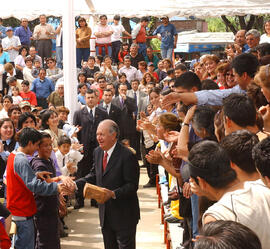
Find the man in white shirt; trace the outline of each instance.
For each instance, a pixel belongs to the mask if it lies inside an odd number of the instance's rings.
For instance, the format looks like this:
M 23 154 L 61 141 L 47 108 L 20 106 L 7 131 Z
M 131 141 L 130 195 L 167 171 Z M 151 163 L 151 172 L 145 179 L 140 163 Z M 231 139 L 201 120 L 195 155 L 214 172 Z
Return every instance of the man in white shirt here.
M 204 213 L 202 220 L 203 225 L 218 220 L 229 220 L 236 221 L 246 226 L 256 232 L 262 244 L 263 249 L 269 248 L 270 240 L 269 233 L 266 228 L 270 226 L 270 190 L 265 186 L 261 180 L 241 182 L 237 177 L 236 172 L 231 168 L 236 166 L 230 166 L 235 163 L 229 158 L 233 158 L 231 152 L 229 157 L 225 150 L 217 143 L 212 141 L 207 140 L 196 144 L 192 148 L 189 154 L 188 159 L 190 175 L 192 180 L 190 180 L 192 192 L 202 196 L 206 196 L 208 199 L 218 201 Z M 245 146 L 239 146 L 239 153 L 233 157 L 245 156 L 247 152 Z M 248 153 L 251 153 L 250 149 Z
M 10 27 L 9 26 L 6 30 L 7 37 L 5 37 L 2 41 L 3 50 L 7 52 L 8 52 L 10 58 L 10 62 L 13 62 L 13 64 L 15 59 L 19 54 L 18 50 L 19 51 L 21 44 L 19 37 L 13 35 L 13 29 Z
M 119 69 L 119 74 L 124 73 L 126 74 L 127 80 L 130 83 L 132 80 L 137 79 L 138 71 L 135 67 L 131 66 L 131 60 L 130 56 L 125 56 L 124 59 L 124 65 L 123 67 Z
M 141 91 L 140 92 L 138 88 L 139 84 L 139 80 L 136 79 L 131 81 L 131 85 L 132 89 L 127 91 L 127 96 L 132 98 L 135 99 L 137 107 L 137 109 L 135 113 L 134 113 L 136 117 L 138 117 L 140 112 L 145 110 L 142 110 L 142 106 L 143 98 L 147 96 L 147 94 Z
M 111 37 L 112 45 L 112 59 L 114 63 L 118 63 L 118 54 L 120 50 L 121 44 L 121 37 L 122 33 L 123 33 L 128 36 L 131 36 L 125 29 L 122 24 L 119 24 L 120 20 L 120 16 L 119 15 L 115 15 L 113 20 L 113 24 L 111 26 L 113 30 L 113 33 Z
M 39 55 L 42 59 L 43 63 L 44 62 L 44 58 L 50 58 L 52 55 L 52 39 L 56 38 L 55 37 L 55 31 L 51 24 L 46 23 L 46 16 L 42 14 L 42 15 L 39 16 L 40 24 L 34 27 L 33 37 L 37 42 L 36 47 Z
M 100 19 L 100 23 L 94 30 L 94 34 L 96 37 L 96 55 L 101 55 L 103 56 L 108 55 L 111 57 L 112 52 L 112 48 L 111 37 L 114 31 L 113 30 L 111 26 L 107 25 L 107 16 L 105 15 L 101 15 L 99 19 Z

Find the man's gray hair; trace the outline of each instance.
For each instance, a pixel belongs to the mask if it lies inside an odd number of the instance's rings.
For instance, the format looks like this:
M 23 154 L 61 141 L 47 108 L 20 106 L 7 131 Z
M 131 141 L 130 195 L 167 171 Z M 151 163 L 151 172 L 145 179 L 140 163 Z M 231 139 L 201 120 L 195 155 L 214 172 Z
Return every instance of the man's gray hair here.
M 109 119 L 106 119 L 102 121 L 98 124 L 100 125 L 104 123 L 105 123 L 109 122 L 109 133 L 111 134 L 116 133 L 116 138 L 118 139 L 120 135 L 120 132 L 119 127 L 113 120 Z
M 113 120 L 110 125 L 109 130 L 110 134 L 115 133 L 116 133 L 116 137 L 118 140 L 120 133 L 120 131 L 118 126 Z
M 134 47 L 138 48 L 138 45 L 136 43 L 132 43 L 130 47 Z
M 245 35 L 246 38 L 248 35 L 252 35 L 256 38 L 259 38 L 261 34 L 260 33 L 259 31 L 255 29 L 252 29 L 248 31 Z

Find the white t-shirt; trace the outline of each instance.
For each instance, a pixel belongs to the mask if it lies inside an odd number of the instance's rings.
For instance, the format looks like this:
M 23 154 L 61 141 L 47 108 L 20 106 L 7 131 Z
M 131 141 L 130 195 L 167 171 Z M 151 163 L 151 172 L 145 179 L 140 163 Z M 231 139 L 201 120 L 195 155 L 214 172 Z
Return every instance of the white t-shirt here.
M 262 36 L 261 34 L 260 40 L 260 44 L 263 43 L 270 43 L 270 37 L 265 34 L 263 34 Z
M 256 233 L 260 240 L 262 245 L 262 249 L 269 249 L 270 242 L 270 238 L 268 229 L 270 226 L 270 189 L 265 186 L 261 180 L 254 181 L 246 182 L 245 181 L 243 189 L 239 189 L 231 192 L 225 193 L 220 200 L 209 208 L 204 214 L 202 220 L 204 225 L 204 220 L 207 215 L 213 216 L 216 220 L 229 220 L 238 222 L 248 227 Z
M 115 41 L 119 41 L 121 40 L 121 36 L 122 34 L 125 30 L 122 24 L 115 25 L 114 22 L 111 26 L 114 32 L 111 37 L 111 41 L 113 42 Z
M 3 40 L 2 38 L 2 43 L 3 49 L 6 49 L 12 46 L 15 47 L 21 46 L 20 40 L 18 36 L 14 36 L 14 34 L 11 38 L 7 37 L 6 36 Z M 19 55 L 19 52 L 17 50 L 14 49 L 6 51 L 9 53 L 10 61 L 13 62 L 14 62 L 15 58 Z

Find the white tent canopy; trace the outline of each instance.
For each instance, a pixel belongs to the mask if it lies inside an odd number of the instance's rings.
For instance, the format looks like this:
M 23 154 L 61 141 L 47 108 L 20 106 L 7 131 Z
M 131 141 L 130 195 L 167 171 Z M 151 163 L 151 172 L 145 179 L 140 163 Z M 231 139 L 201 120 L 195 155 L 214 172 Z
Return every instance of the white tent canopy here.
M 239 15 L 252 14 L 257 15 L 270 13 L 270 1 L 260 0 L 221 0 L 217 1 L 209 0 L 165 0 L 137 0 L 134 2 L 129 2 L 126 0 L 116 0 L 112 1 L 104 0 L 75 0 L 73 10 L 74 15 L 85 14 L 106 14 L 110 16 L 117 14 L 127 17 L 155 16 L 159 17 L 163 15 L 174 16 L 185 16 L 210 17 L 224 15 Z M 21 1 L 17 0 L 10 0 L 1 6 L 0 13 L 0 17 L 5 18 L 11 17 L 11 16 L 19 18 L 26 17 L 30 19 L 33 19 L 44 13 L 48 15 L 63 16 L 63 10 L 67 5 L 71 5 L 73 1 L 69 0 L 48 0 L 44 1 L 34 0 Z

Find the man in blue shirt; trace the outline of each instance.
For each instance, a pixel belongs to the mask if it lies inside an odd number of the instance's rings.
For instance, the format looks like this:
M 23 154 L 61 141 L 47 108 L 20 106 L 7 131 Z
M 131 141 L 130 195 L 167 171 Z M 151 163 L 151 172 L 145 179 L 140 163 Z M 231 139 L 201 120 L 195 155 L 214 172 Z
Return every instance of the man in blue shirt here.
M 195 104 L 200 105 L 223 106 L 223 99 L 227 97 L 233 93 L 245 94 L 248 85 L 252 82 L 255 75 L 257 71 L 259 64 L 258 60 L 253 54 L 243 53 L 234 58 L 231 65 L 232 65 L 233 72 L 235 79 L 238 84 L 234 87 L 230 89 L 219 90 L 207 90 L 197 91 L 193 93 L 181 91 L 175 92 L 168 95 L 164 96 L 162 103 L 163 108 L 174 103 L 181 101 L 186 105 Z M 183 77 L 184 74 L 179 77 Z
M 0 43 L 1 45 L 2 39 L 6 37 L 6 27 L 5 27 L 1 24 L 3 24 L 3 20 L 4 19 L 0 18 Z
M 28 25 L 28 20 L 26 18 L 22 18 L 21 21 L 21 26 L 17 28 L 14 34 L 14 35 L 19 37 L 22 45 L 25 45 L 29 47 L 31 42 L 32 33 L 29 28 Z
M 46 75 L 46 70 L 43 68 L 41 68 L 39 72 L 39 77 L 32 82 L 31 89 L 36 95 L 37 99 L 37 105 L 42 107 L 44 109 L 48 108 L 47 98 L 55 89 L 55 87 L 51 80 L 45 77 Z
M 158 26 L 158 28 L 154 31 L 153 35 L 157 35 L 157 33 L 160 40 L 161 38 L 161 54 L 163 59 L 168 58 L 172 60 L 172 53 L 174 48 L 176 48 L 177 41 L 178 37 L 175 26 L 173 24 L 169 23 L 169 20 L 167 16 L 163 16 L 162 18 L 161 16 L 162 24 L 163 25 Z

